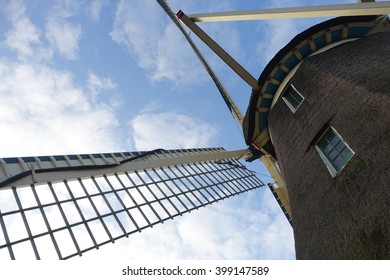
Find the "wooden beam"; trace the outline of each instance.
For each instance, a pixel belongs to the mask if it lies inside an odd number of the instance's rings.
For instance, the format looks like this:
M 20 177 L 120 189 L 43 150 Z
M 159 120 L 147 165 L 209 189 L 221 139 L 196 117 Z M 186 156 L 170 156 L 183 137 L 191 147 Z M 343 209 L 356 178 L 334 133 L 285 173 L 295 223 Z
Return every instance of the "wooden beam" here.
M 177 14 L 178 18 L 193 32 L 215 53 L 234 71 L 255 91 L 259 90 L 259 85 L 258 87 L 257 79 L 255 78 L 243 67 L 234 59 L 208 35 L 190 19 L 188 17 L 184 12 L 180 11 Z
M 364 1 L 360 3 L 342 4 L 331 5 L 309 6 L 299 7 L 279 8 L 267 9 L 226 12 L 191 14 L 187 16 L 194 22 L 206 22 L 229 21 L 256 20 L 267 19 L 298 18 L 328 17 L 345 16 L 381 15 L 390 14 L 390 1 L 382 2 L 370 2 L 362 0 Z

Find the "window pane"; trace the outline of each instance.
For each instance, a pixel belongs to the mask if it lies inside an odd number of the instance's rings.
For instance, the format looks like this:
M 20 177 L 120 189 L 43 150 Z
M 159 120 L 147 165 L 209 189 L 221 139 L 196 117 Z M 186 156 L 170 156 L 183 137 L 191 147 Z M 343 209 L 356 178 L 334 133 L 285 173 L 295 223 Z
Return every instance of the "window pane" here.
M 328 141 L 326 141 L 326 145 L 323 149 L 324 154 L 328 156 L 333 150 L 332 144 L 331 146 Z
M 303 97 L 299 95 L 299 93 L 291 87 L 291 91 L 290 92 L 292 97 L 296 102 L 298 105 L 303 99 Z
M 329 153 L 329 152 L 331 148 L 332 147 L 328 145 L 328 140 L 327 142 L 326 138 L 323 137 L 317 144 L 317 145 L 321 150 L 325 151 L 325 149 L 329 149 L 325 152 L 325 154 Z
M 341 142 L 341 138 L 331 130 L 332 132 L 332 137 L 328 139 L 329 141 L 332 145 L 333 146 L 335 147 L 336 146 Z
M 352 156 L 352 152 L 346 145 L 345 148 L 340 152 L 342 153 L 340 153 L 342 157 L 346 159 L 350 159 Z
M 296 109 L 299 104 L 299 101 L 295 98 L 291 91 L 288 91 L 286 97 L 287 99 L 290 104 L 293 105 L 294 109 L 295 107 Z
M 282 96 L 283 100 L 287 103 L 292 111 L 295 112 L 302 102 L 304 98 L 303 97 L 291 84 L 288 89 L 284 92 Z
M 292 97 L 288 99 L 291 105 L 294 105 L 292 106 L 296 109 L 299 105 L 299 101 L 295 99 Z
M 343 167 L 349 160 L 352 157 L 353 153 L 346 144 L 336 132 L 333 128 L 330 127 L 319 140 L 316 145 L 320 149 L 321 153 L 325 156 L 326 161 L 333 167 L 336 172 L 340 171 Z
M 336 145 L 335 148 L 339 153 L 343 153 L 341 152 L 347 148 L 344 142 L 340 140 Z
M 332 149 L 330 153 L 327 155 L 326 155 L 327 157 L 331 162 L 334 161 L 339 154 L 338 153 L 335 149 Z
M 340 156 L 337 156 L 334 161 L 332 161 L 333 166 L 335 167 L 336 171 L 338 171 L 343 167 L 346 162 L 346 160 Z
M 333 143 L 333 138 L 334 140 L 335 135 L 332 129 L 328 129 L 326 133 L 324 134 L 323 138 L 327 140 L 328 142 Z

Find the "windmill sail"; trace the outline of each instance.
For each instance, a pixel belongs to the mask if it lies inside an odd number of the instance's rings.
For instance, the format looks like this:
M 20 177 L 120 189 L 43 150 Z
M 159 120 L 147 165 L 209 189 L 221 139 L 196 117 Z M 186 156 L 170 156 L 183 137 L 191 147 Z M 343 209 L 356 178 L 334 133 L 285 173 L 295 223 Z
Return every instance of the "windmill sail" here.
M 81 255 L 86 252 L 148 228 L 213 203 L 238 194 L 264 186 L 263 182 L 236 159 L 244 155 L 246 151 L 226 151 L 222 148 L 208 148 L 204 149 L 172 150 L 158 150 L 147 152 L 133 152 L 9 158 L 0 159 L 0 255 L 13 260 L 30 253 L 31 258 L 41 259 L 50 258 L 66 259 Z

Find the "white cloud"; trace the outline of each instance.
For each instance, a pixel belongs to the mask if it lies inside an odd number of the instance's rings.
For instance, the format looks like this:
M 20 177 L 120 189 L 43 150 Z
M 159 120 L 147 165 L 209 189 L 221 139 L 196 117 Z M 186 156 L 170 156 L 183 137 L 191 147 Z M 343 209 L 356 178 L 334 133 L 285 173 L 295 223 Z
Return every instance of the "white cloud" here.
M 93 96 L 96 96 L 103 91 L 111 91 L 115 89 L 116 89 L 117 85 L 113 82 L 111 78 L 101 77 L 97 76 L 94 72 L 90 72 L 88 76 L 87 84 L 90 91 Z
M 40 32 L 38 29 L 25 14 L 25 7 L 23 1 L 13 1 L 6 7 L 5 12 L 7 17 L 11 21 L 12 27 L 9 31 L 5 33 L 5 45 L 17 52 L 17 57 L 22 60 L 27 59 L 32 59 L 49 58 L 51 54 L 50 50 L 44 49 L 40 41 Z
M 125 1 L 121 0 L 118 5 L 113 25 L 113 30 L 111 34 L 112 39 L 126 48 L 134 55 L 137 60 L 139 66 L 144 69 L 154 67 L 154 58 L 156 55 L 156 46 L 157 40 L 164 29 L 163 25 L 158 20 L 162 18 L 158 16 L 159 12 L 157 4 L 153 1 Z
M 141 114 L 132 119 L 130 123 L 132 130 L 133 130 L 132 137 L 136 150 L 149 150 L 159 148 L 174 148 L 178 149 L 185 148 L 189 148 L 206 147 L 213 143 L 217 130 L 214 126 L 186 115 L 167 112 L 165 113 L 147 113 Z
M 79 14 L 83 7 L 84 1 L 63 0 L 58 0 L 53 3 L 51 15 L 63 18 L 69 18 L 75 16 Z
M 168 17 L 160 6 L 156 2 L 122 1 L 118 5 L 111 34 L 111 38 L 130 52 L 136 61 L 139 67 L 147 71 L 152 81 L 162 81 L 167 80 L 176 86 L 180 87 L 197 84 L 208 79 L 206 72 L 196 57 L 193 51 L 180 31 Z M 234 54 L 239 54 L 238 41 L 238 33 L 231 24 L 220 25 L 216 24 L 208 29 L 212 37 L 216 37 L 219 42 Z M 211 61 L 216 61 L 220 62 L 216 55 L 211 54 Z M 207 7 L 214 5 L 204 1 L 203 4 Z M 204 49 L 203 42 L 198 42 L 199 47 Z M 191 6 L 190 3 L 180 5 Z M 231 36 L 224 36 L 229 33 Z M 195 35 L 192 37 L 197 40 Z
M 103 7 L 109 4 L 107 0 L 94 0 L 90 5 L 87 11 L 89 15 L 90 18 L 94 21 L 98 21 L 100 18 L 100 13 Z
M 170 24 L 167 25 L 166 29 L 159 34 L 159 38 L 154 42 L 156 44 L 155 49 L 155 56 L 153 60 L 153 65 L 147 70 L 151 71 L 151 79 L 154 81 L 158 81 L 167 80 L 173 83 L 174 85 L 179 86 L 195 84 L 205 80 L 206 74 L 205 70 L 202 68 L 200 63 L 189 46 L 187 42 L 175 24 Z
M 76 60 L 78 57 L 79 43 L 81 36 L 82 29 L 80 25 L 73 24 L 63 19 L 57 18 L 50 18 L 47 23 L 46 28 L 46 36 L 53 48 L 57 50 L 61 55 L 70 60 Z
M 39 43 L 39 33 L 36 27 L 32 23 L 25 15 L 25 9 L 22 2 L 16 1 L 10 4 L 8 8 L 8 12 L 11 16 L 11 20 L 13 25 L 13 29 L 6 33 L 6 45 L 13 49 L 17 51 L 19 55 L 24 56 L 31 56 L 33 52 L 33 45 Z
M 83 2 L 66 0 L 58 0 L 49 9 L 50 13 L 47 19 L 46 24 L 45 36 L 54 50 L 58 52 L 67 59 L 72 60 L 78 60 L 79 44 L 82 33 L 81 24 L 72 22 L 72 19 L 79 15 L 82 10 L 84 9 Z
M 0 123 L 3 130 L 7 132 L 7 136 L 0 139 L 1 156 L 12 156 L 34 154 L 84 153 L 88 152 L 110 150 L 119 148 L 119 141 L 114 134 L 119 122 L 107 105 L 92 102 L 81 88 L 75 82 L 69 72 L 56 70 L 37 64 L 20 64 L 2 60 L 0 64 L 0 96 L 2 101 L 0 105 Z

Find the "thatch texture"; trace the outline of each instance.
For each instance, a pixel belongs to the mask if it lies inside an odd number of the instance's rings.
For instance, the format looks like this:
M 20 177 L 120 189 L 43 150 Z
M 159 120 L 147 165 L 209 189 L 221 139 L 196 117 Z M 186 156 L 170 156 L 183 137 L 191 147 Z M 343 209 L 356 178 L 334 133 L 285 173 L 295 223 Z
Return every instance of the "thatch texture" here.
M 390 259 L 390 77 L 390 33 L 382 33 L 369 36 L 337 47 L 320 54 L 306 58 L 290 82 L 306 98 L 297 112 L 293 114 L 283 101 L 279 100 L 269 113 L 268 125 L 281 169 L 289 191 L 293 215 L 296 254 L 298 259 Z M 321 129 L 328 124 L 334 127 L 355 153 L 348 165 L 333 179 L 314 147 L 316 137 Z

